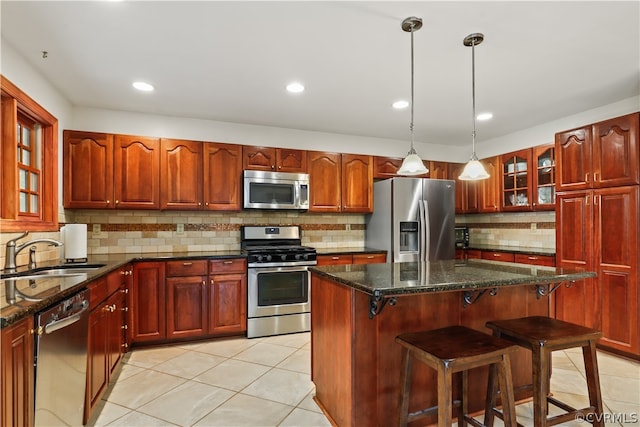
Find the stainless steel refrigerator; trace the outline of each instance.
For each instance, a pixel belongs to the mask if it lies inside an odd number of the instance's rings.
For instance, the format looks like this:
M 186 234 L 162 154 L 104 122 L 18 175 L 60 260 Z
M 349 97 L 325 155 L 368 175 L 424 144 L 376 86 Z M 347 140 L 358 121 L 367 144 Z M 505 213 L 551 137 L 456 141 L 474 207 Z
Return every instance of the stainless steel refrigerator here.
M 455 259 L 455 181 L 449 180 L 396 177 L 374 183 L 374 211 L 366 217 L 366 247 L 387 250 L 387 262 L 429 261 Z

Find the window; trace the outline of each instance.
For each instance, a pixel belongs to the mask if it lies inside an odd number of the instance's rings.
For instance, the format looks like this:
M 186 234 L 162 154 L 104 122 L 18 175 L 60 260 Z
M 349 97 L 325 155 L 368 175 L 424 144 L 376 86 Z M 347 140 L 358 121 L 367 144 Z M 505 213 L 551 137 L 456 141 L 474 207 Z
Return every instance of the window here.
M 33 100 L 5 78 L 1 76 L 2 102 L 0 110 L 2 127 L 0 132 L 2 149 L 0 159 L 2 186 L 2 199 L 0 205 L 0 226 L 2 231 L 58 231 L 57 216 L 58 207 L 57 194 L 57 136 L 58 128 L 56 119 Z

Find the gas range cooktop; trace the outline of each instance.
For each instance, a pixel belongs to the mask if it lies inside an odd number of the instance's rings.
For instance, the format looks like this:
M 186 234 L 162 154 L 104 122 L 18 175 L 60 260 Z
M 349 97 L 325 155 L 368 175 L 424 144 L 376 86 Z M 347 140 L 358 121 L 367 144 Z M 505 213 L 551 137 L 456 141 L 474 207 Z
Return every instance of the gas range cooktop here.
M 301 245 L 300 232 L 300 226 L 243 226 L 241 229 L 241 249 L 242 253 L 247 255 L 248 264 L 271 263 L 275 262 L 282 263 L 308 261 L 315 261 L 317 257 L 315 248 Z

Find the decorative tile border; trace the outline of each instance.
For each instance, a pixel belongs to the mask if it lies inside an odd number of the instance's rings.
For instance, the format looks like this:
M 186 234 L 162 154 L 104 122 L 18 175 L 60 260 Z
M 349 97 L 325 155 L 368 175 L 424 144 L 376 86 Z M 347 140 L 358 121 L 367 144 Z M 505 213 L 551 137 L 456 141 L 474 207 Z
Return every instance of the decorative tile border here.
M 155 232 L 166 231 L 173 232 L 177 230 L 177 224 L 169 223 L 160 224 L 122 223 L 114 224 L 110 223 L 100 224 L 101 232 Z M 365 230 L 365 224 L 300 224 L 302 231 L 361 231 Z M 192 224 L 184 223 L 184 232 L 195 231 L 240 231 L 241 224 L 218 223 L 200 224 Z M 89 233 L 93 228 L 94 224 L 90 222 L 87 226 Z M 267 226 L 290 225 L 292 224 L 264 224 Z M 66 224 L 60 224 L 61 227 Z M 262 225 L 260 224 L 251 224 L 254 225 Z
M 520 223 L 512 222 L 496 222 L 494 223 L 470 223 L 460 224 L 468 227 L 471 229 L 531 229 L 533 223 L 536 229 L 555 229 L 556 227 L 555 222 L 524 222 Z

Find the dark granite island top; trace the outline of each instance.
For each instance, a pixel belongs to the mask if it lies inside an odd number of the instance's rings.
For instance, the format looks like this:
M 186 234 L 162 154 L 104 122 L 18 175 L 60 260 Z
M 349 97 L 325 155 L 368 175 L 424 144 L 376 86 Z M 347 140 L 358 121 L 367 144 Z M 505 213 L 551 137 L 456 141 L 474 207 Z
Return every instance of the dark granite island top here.
M 325 277 L 370 295 L 382 297 L 433 292 L 460 291 L 528 284 L 533 285 L 547 285 L 574 281 L 591 277 L 595 277 L 595 273 L 583 270 L 536 266 L 483 260 L 450 260 L 443 261 L 350 265 L 311 267 L 310 270 L 320 276 Z
M 398 334 L 461 325 L 489 334 L 490 330 L 485 327 L 486 321 L 531 316 L 554 316 L 552 292 L 563 292 L 564 285 L 584 286 L 582 279 L 596 276 L 593 272 L 480 260 L 452 261 L 424 263 L 396 263 L 311 267 L 311 331 L 312 377 L 316 390 L 315 400 L 334 425 L 363 427 L 397 425 L 398 395 L 400 391 L 401 349 L 394 339 Z M 437 382 L 435 372 L 422 364 L 414 364 L 409 412 L 437 404 Z M 531 398 L 531 354 L 525 349 L 518 349 L 511 357 L 512 371 L 517 400 Z M 488 369 L 480 368 L 469 371 L 469 412 L 483 411 Z M 434 417 L 424 420 L 423 425 L 434 424 Z

